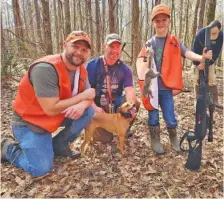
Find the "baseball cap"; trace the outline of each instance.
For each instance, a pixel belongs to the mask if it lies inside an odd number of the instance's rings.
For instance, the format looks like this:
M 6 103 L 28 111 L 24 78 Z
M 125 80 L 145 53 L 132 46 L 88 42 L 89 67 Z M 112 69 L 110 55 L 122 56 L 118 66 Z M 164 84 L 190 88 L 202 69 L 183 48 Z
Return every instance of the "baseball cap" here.
M 105 43 L 109 45 L 110 44 L 116 41 L 117 42 L 122 43 L 121 39 L 119 35 L 115 33 L 113 33 L 106 36 L 106 38 Z
M 74 42 L 79 41 L 81 40 L 86 41 L 89 46 L 90 49 L 91 47 L 91 41 L 87 33 L 83 31 L 72 31 L 68 36 L 65 41 L 69 42 L 67 41 Z
M 160 4 L 160 5 L 155 6 L 152 11 L 151 18 L 152 21 L 156 15 L 161 14 L 165 14 L 169 16 L 170 18 L 170 10 L 168 6 Z

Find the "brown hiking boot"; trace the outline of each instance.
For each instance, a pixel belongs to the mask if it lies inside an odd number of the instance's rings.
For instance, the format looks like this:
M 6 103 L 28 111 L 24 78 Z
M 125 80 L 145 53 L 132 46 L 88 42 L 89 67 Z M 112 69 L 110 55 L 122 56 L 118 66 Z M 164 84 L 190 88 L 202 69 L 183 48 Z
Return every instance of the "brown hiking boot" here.
M 7 162 L 8 160 L 6 159 L 6 155 L 7 149 L 9 145 L 15 144 L 15 142 L 13 138 L 9 137 L 7 138 L 2 138 L 1 141 L 1 163 Z
M 160 127 L 158 126 L 149 126 L 149 130 L 151 138 L 151 142 L 152 150 L 158 154 L 161 155 L 165 153 L 164 149 L 161 143 L 160 142 Z
M 180 143 L 177 135 L 177 131 L 176 128 L 167 128 L 169 135 L 170 140 L 172 147 L 175 151 L 180 152 L 180 148 L 179 143 Z

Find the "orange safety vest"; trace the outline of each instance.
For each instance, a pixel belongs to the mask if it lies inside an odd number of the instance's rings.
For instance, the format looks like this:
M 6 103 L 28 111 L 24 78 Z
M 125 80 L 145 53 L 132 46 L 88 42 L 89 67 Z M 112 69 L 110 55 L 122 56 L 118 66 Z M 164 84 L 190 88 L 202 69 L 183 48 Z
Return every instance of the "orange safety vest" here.
M 173 90 L 173 95 L 175 95 L 181 92 L 183 88 L 182 75 L 182 63 L 180 42 L 175 36 L 168 34 L 166 39 L 165 46 L 163 52 L 162 62 L 161 69 L 161 76 L 162 76 L 161 80 L 164 85 L 169 88 Z M 143 95 L 141 96 L 143 104 L 147 111 L 148 110 L 154 110 L 154 109 L 150 103 L 150 101 L 149 97 L 144 97 Z M 146 55 L 146 49 L 144 46 L 138 56 L 138 58 L 147 56 Z M 143 92 L 144 84 L 144 80 L 139 79 L 138 83 L 139 83 L 141 93 Z
M 59 100 L 67 99 L 72 97 L 71 85 L 69 75 L 65 65 L 60 55 L 56 54 L 57 55 L 50 55 L 42 58 L 33 63 L 22 79 L 18 88 L 17 94 L 15 99 L 13 103 L 13 107 L 17 114 L 21 116 L 24 120 L 36 125 L 50 132 L 54 132 L 60 125 L 64 119 L 64 114 L 60 114 L 55 116 L 49 116 L 44 112 L 39 103 L 35 94 L 35 92 L 29 78 L 31 69 L 38 63 L 48 63 L 53 65 L 56 70 L 58 75 L 59 87 Z M 79 82 L 78 93 L 83 92 L 86 81 L 88 75 L 84 65 L 80 65 L 80 71 Z

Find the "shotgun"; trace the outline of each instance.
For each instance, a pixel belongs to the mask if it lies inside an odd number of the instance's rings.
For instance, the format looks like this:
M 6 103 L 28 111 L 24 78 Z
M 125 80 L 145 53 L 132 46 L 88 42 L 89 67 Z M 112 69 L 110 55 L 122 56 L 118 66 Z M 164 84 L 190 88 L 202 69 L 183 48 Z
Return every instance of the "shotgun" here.
M 207 133 L 207 130 L 209 130 L 208 135 L 208 142 L 212 142 L 213 140 L 213 114 L 215 106 L 212 103 L 209 91 L 208 80 L 209 64 L 209 60 L 205 59 L 205 70 L 200 70 L 199 73 L 199 94 L 197 98 L 196 105 L 196 110 L 195 121 L 194 132 L 190 131 L 187 131 L 183 136 L 180 141 L 180 146 L 181 150 L 188 153 L 187 161 L 186 162 L 185 167 L 190 170 L 193 171 L 199 170 L 201 165 L 202 151 L 202 142 L 205 137 Z M 205 46 L 207 50 L 211 49 L 210 30 L 211 27 L 207 26 L 205 30 Z M 185 140 L 187 140 L 189 147 L 188 149 L 183 149 L 182 145 Z M 209 115 L 207 114 L 207 110 L 209 111 Z

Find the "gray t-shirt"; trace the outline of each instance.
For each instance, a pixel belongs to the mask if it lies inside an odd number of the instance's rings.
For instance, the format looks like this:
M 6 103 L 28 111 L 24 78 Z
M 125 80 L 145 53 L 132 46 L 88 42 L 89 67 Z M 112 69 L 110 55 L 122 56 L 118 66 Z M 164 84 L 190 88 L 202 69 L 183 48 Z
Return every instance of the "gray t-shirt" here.
M 55 69 L 51 64 L 43 63 L 39 63 L 33 67 L 30 73 L 30 80 L 34 88 L 35 93 L 37 97 L 59 97 L 58 75 Z M 25 121 L 14 111 L 13 113 L 12 120 L 12 124 L 15 125 L 28 125 L 33 131 L 39 133 L 47 131 L 33 124 L 29 123 Z M 74 85 L 75 71 L 71 71 L 67 70 L 68 72 L 71 84 L 71 89 L 73 90 Z M 85 90 L 91 87 L 89 83 L 88 78 L 87 80 L 84 89 Z
M 157 69 L 157 71 L 161 72 L 161 65 L 163 53 L 163 50 L 165 45 L 166 37 L 158 37 L 154 36 L 153 38 L 146 42 L 146 46 L 147 45 L 149 41 L 152 45 L 152 46 L 154 53 L 154 58 Z M 158 86 L 159 90 L 170 90 L 166 86 L 165 87 L 161 80 L 161 77 L 159 77 L 158 80 Z M 187 50 L 188 50 L 181 41 L 180 43 L 181 51 L 181 55 L 184 56 Z

